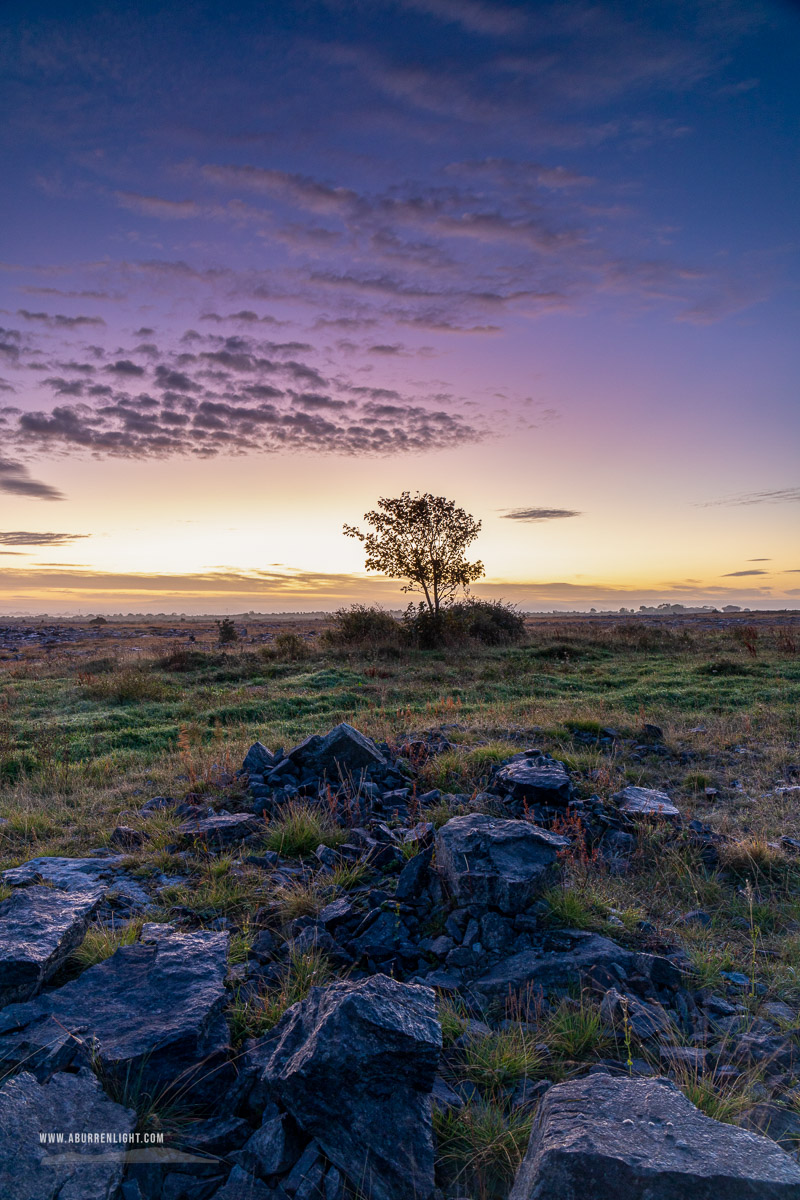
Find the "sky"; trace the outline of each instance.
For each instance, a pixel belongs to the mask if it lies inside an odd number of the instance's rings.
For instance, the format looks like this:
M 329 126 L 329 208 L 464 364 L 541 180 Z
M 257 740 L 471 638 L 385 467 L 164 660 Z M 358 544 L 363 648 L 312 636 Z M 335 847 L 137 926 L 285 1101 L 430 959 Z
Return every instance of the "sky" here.
M 315 611 L 357 601 L 404 605 L 398 583 L 365 572 L 362 546 L 341 533 L 384 497 L 415 490 L 447 496 L 483 522 L 475 550 L 487 572 L 473 592 L 534 610 L 613 609 L 665 602 L 800 609 L 800 291 L 800 5 L 777 0 L 535 0 L 285 0 L 281 3 L 8 3 L 0 61 L 0 613 Z

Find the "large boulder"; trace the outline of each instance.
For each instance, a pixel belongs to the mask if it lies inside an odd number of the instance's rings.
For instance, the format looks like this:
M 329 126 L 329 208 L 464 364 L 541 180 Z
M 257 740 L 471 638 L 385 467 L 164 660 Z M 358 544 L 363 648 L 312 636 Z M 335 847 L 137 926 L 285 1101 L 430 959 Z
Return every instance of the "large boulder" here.
M 111 1101 L 93 1074 L 85 1068 L 74 1074 L 58 1073 L 43 1086 L 28 1071 L 7 1079 L 0 1087 L 0 1195 L 5 1200 L 44 1200 L 52 1197 L 61 1200 L 109 1200 L 117 1194 L 125 1163 L 126 1138 L 136 1126 L 136 1112 Z M 121 1143 L 96 1145 L 82 1142 L 77 1134 L 115 1133 Z M 41 1145 L 40 1134 L 63 1134 L 65 1142 Z
M 565 765 L 538 750 L 530 750 L 514 756 L 495 773 L 493 787 L 512 798 L 517 809 L 527 804 L 538 804 L 565 807 L 573 797 L 573 787 Z
M 229 1034 L 225 1017 L 228 934 L 211 932 L 182 932 L 163 925 L 145 925 L 140 943 L 125 947 L 59 989 L 20 1004 L 13 1004 L 0 1011 L 0 1071 L 24 1067 L 42 1078 L 77 1061 L 91 1061 L 101 1072 L 154 1098 L 180 1097 L 182 1101 L 213 1102 L 233 1069 L 228 1066 Z
M 461 905 L 476 904 L 510 913 L 520 913 L 553 882 L 557 867 L 558 853 L 569 846 L 566 840 L 523 820 L 492 818 L 480 812 L 453 818 L 438 831 L 436 843 L 437 865 L 456 902 Z
M 34 996 L 58 969 L 84 938 L 88 925 L 102 898 L 102 890 L 67 892 L 35 885 L 18 890 L 0 904 L 0 1006 L 27 1000 Z
M 434 1159 L 430 1097 L 442 1045 L 434 992 L 426 987 L 401 983 L 381 974 L 356 982 L 343 982 L 313 989 L 308 999 L 289 1008 L 269 1039 L 263 1079 L 271 1095 L 289 1112 L 301 1129 L 314 1138 L 327 1158 L 342 1172 L 353 1188 L 375 1200 L 427 1200 L 434 1188 Z
M 524 1160 L 508 1200 L 658 1200 L 800 1200 L 800 1166 L 772 1141 L 704 1116 L 670 1081 L 658 1078 L 638 1080 L 595 1074 L 551 1087 L 541 1100 Z
M 679 823 L 681 819 L 681 812 L 672 802 L 667 794 L 656 790 L 630 785 L 610 798 L 618 804 L 621 813 L 632 821 L 657 820 Z
M 627 950 L 608 938 L 581 930 L 560 930 L 557 935 L 559 948 L 551 949 L 544 947 L 521 952 L 503 960 L 471 984 L 472 990 L 489 996 L 502 995 L 534 988 L 545 993 L 566 990 L 582 980 L 593 981 L 602 990 L 633 977 L 643 978 L 657 988 L 677 988 L 682 980 L 681 972 L 670 960 L 663 957 Z

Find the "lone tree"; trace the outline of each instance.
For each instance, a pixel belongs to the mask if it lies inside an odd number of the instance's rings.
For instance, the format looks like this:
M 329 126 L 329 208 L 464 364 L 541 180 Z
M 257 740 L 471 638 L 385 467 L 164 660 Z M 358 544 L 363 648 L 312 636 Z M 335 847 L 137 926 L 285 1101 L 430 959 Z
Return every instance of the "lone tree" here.
M 460 587 L 466 587 L 485 573 L 481 561 L 472 563 L 466 562 L 465 551 L 478 535 L 482 524 L 447 498 L 404 491 L 398 498 L 379 498 L 378 509 L 366 513 L 363 518 L 375 531 L 366 533 L 353 526 L 344 525 L 344 533 L 361 541 L 366 549 L 366 568 L 407 580 L 402 590 L 406 592 L 422 591 L 431 616 L 438 616 L 441 606 L 453 597 Z

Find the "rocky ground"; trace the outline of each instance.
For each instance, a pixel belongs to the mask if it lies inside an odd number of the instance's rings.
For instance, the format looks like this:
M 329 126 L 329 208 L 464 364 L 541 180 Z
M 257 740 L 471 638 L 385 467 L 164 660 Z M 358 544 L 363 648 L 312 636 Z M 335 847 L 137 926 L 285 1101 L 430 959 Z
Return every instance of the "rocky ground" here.
M 794 844 L 745 843 L 684 814 L 667 790 L 628 784 L 604 795 L 586 795 L 565 763 L 532 745 L 495 760 L 481 790 L 454 793 L 430 786 L 430 764 L 453 752 L 446 727 L 427 728 L 381 743 L 342 723 L 285 751 L 254 743 L 239 770 L 223 771 L 205 791 L 143 797 L 136 813 L 84 857 L 38 857 L 4 871 L 0 918 L 0 1193 L 4 1200 L 338 1200 L 348 1195 L 388 1200 L 508 1196 L 515 1200 L 800 1199 L 800 1030 L 795 1002 L 776 999 L 763 979 L 765 897 L 778 876 L 789 894 L 795 889 Z M 598 905 L 597 879 L 620 889 L 660 868 L 689 878 L 696 902 L 675 915 L 670 933 L 634 906 Z M 742 904 L 744 954 L 707 972 L 695 950 L 711 922 L 703 881 L 728 882 Z M 625 747 L 628 757 L 658 761 L 673 754 L 659 727 L 644 725 Z M 609 728 L 584 735 L 613 746 L 621 736 Z M 39 1141 L 47 1133 L 74 1134 L 71 1143 Z M 88 1140 L 103 1131 L 117 1142 Z

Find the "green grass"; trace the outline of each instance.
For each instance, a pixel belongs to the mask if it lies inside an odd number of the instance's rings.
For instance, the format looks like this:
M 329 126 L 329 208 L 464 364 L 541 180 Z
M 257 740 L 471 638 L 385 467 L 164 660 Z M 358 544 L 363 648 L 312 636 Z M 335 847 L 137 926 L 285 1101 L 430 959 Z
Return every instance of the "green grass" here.
M 124 927 L 118 928 L 112 926 L 92 926 L 87 932 L 83 941 L 70 955 L 70 964 L 82 971 L 109 958 L 122 946 L 131 945 L 137 941 L 143 924 L 142 920 L 134 920 Z
M 239 1045 L 247 1038 L 258 1038 L 275 1026 L 285 1011 L 293 1004 L 306 998 L 313 986 L 321 986 L 337 977 L 326 955 L 317 950 L 310 950 L 303 954 L 293 954 L 285 967 L 279 980 L 274 986 L 265 988 L 255 996 L 241 991 L 235 994 L 228 1010 L 228 1018 L 234 1044 Z
M 332 848 L 347 841 L 347 832 L 338 826 L 326 808 L 318 803 L 314 805 L 293 800 L 283 808 L 279 816 L 273 819 L 270 823 L 265 841 L 266 848 L 285 856 L 304 858 L 312 855 L 321 843 Z
M 492 1200 L 506 1197 L 528 1144 L 532 1120 L 530 1113 L 520 1109 L 508 1113 L 500 1103 L 488 1101 L 466 1105 L 459 1110 L 434 1111 L 434 1130 L 437 1138 L 439 1165 L 451 1185 L 452 1195 L 475 1196 L 482 1200 Z

